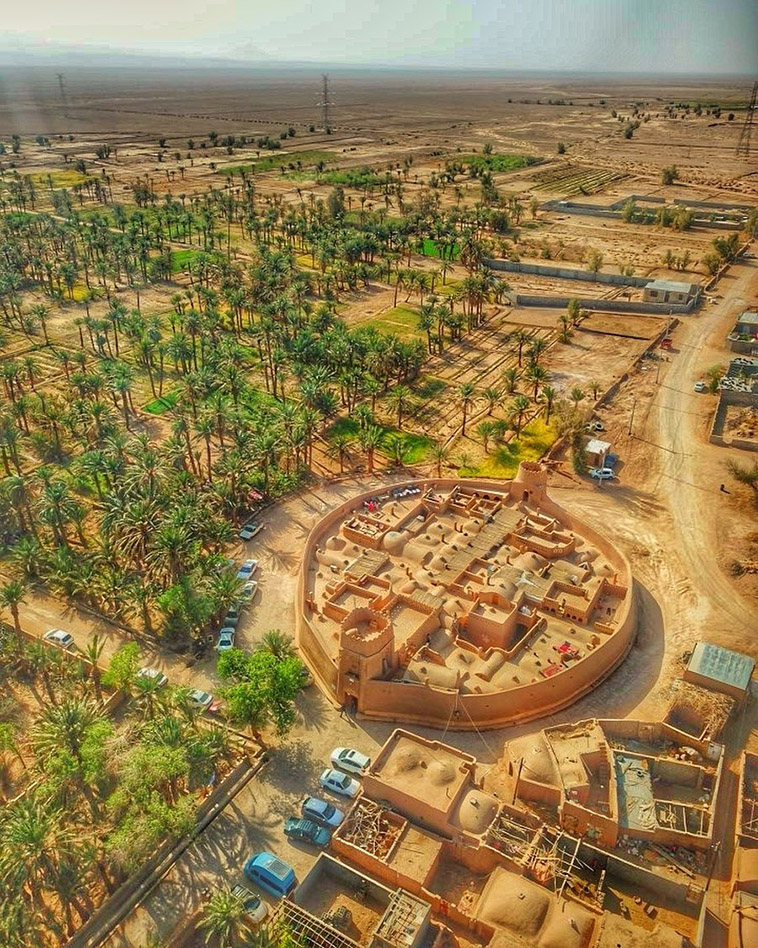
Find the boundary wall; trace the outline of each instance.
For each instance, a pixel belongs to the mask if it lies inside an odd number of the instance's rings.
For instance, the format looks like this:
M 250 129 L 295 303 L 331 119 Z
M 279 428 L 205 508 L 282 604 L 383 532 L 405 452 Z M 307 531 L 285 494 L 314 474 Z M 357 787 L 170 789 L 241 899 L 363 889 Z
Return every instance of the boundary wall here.
M 540 513 L 558 519 L 564 526 L 595 546 L 616 568 L 628 593 L 617 614 L 617 629 L 608 637 L 603 636 L 598 647 L 573 666 L 550 678 L 487 694 L 460 694 L 457 689 L 445 689 L 425 683 L 378 679 L 365 682 L 363 694 L 367 699 L 357 712 L 366 719 L 417 724 L 454 730 L 486 729 L 527 722 L 559 711 L 580 699 L 616 670 L 633 646 L 637 629 L 637 597 L 629 561 L 605 536 L 546 497 L 539 504 Z M 334 702 L 338 679 L 337 668 L 306 615 L 307 577 L 316 547 L 325 533 L 348 512 L 360 511 L 364 500 L 377 495 L 377 488 L 355 495 L 335 508 L 316 524 L 306 540 L 298 583 L 296 609 L 296 639 L 305 660 L 329 698 Z M 517 478 L 512 481 L 493 481 L 474 479 L 429 478 L 418 481 L 399 482 L 392 486 L 419 486 L 424 493 L 429 486 L 449 491 L 459 484 L 472 491 L 506 493 L 514 486 L 519 490 L 530 486 Z

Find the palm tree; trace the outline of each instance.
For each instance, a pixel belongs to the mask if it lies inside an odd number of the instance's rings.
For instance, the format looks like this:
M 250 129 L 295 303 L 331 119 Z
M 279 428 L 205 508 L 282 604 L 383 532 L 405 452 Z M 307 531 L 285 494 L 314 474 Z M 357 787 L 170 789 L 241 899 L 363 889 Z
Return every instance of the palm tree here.
M 257 647 L 259 650 L 268 652 L 274 656 L 277 660 L 281 660 L 291 657 L 294 653 L 294 646 L 292 637 L 284 633 L 277 629 L 272 629 L 263 634 Z
M 485 453 L 488 453 L 488 446 L 489 438 L 492 437 L 496 430 L 496 422 L 485 420 L 478 425 L 476 429 L 477 433 L 482 439 Z
M 476 390 L 473 382 L 463 382 L 459 389 L 459 396 L 463 413 L 462 422 L 461 434 L 464 438 L 466 434 L 466 426 L 468 410 L 475 397 Z
M 509 395 L 514 393 L 520 377 L 520 374 L 518 370 L 515 366 L 511 366 L 503 371 L 502 377 L 506 387 L 506 391 Z
M 248 931 L 246 911 L 243 901 L 233 893 L 231 888 L 227 887 L 216 891 L 207 902 L 203 911 L 203 917 L 198 926 L 205 930 L 205 944 L 209 946 L 212 942 L 222 948 L 231 948 L 242 943 Z
M 527 368 L 525 375 L 526 379 L 534 386 L 532 398 L 536 402 L 539 392 L 540 386 L 548 380 L 550 376 L 546 369 L 536 363 L 531 363 Z
M 17 648 L 20 651 L 22 647 L 23 635 L 20 623 L 19 608 L 19 604 L 24 601 L 26 589 L 25 584 L 20 580 L 12 580 L 0 587 L 0 606 L 9 610 L 11 615 L 16 635 Z
M 530 334 L 523 329 L 519 329 L 512 335 L 511 339 L 512 343 L 518 354 L 518 367 L 520 368 L 522 364 L 523 349 L 529 342 L 531 338 Z
M 429 454 L 431 458 L 436 465 L 437 471 L 437 477 L 441 479 L 442 473 L 442 465 L 450 457 L 450 452 L 449 447 L 444 443 L 440 442 L 436 442 L 430 447 Z
M 88 672 L 89 676 L 92 680 L 95 692 L 98 702 L 102 703 L 101 671 L 98 663 L 101 657 L 105 645 L 105 641 L 100 634 L 96 633 L 84 649 L 84 657 L 88 663 Z
M 513 402 L 513 410 L 517 417 L 516 429 L 515 430 L 517 440 L 519 437 L 521 432 L 523 421 L 523 417 L 525 413 L 532 406 L 529 398 L 523 395 L 517 395 Z
M 340 469 L 340 474 L 344 474 L 344 464 L 349 452 L 349 447 L 353 442 L 354 438 L 349 434 L 342 432 L 338 432 L 330 437 L 327 446 L 327 453 L 330 458 L 338 458 Z
M 554 388 L 548 385 L 544 385 L 542 388 L 542 395 L 545 401 L 546 408 L 545 423 L 549 425 L 553 405 L 558 393 Z
M 488 387 L 482 390 L 481 395 L 482 399 L 487 403 L 488 408 L 487 415 L 491 416 L 495 408 L 498 404 L 500 400 L 501 394 L 499 390 L 493 387 Z
M 570 397 L 571 400 L 576 408 L 578 405 L 585 397 L 585 393 L 580 387 L 575 387 L 571 390 Z
M 411 403 L 411 393 L 407 386 L 403 385 L 397 385 L 388 393 L 388 399 L 396 408 L 397 429 L 402 430 L 402 423 L 404 414 Z
M 384 432 L 379 426 L 371 424 L 359 432 L 358 440 L 362 448 L 366 451 L 368 468 L 368 473 L 373 473 L 374 469 L 374 457 L 376 449 L 381 445 L 384 436 Z

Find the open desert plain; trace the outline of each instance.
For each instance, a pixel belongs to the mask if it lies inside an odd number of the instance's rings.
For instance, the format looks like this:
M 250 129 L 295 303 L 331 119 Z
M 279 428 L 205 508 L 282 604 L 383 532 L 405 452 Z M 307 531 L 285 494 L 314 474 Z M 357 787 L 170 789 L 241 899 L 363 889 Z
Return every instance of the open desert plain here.
M 140 56 L 20 57 L 0 67 L 0 946 L 487 946 L 494 948 L 724 947 L 758 945 L 758 431 L 758 138 L 754 78 L 639 73 L 635 75 L 227 63 Z

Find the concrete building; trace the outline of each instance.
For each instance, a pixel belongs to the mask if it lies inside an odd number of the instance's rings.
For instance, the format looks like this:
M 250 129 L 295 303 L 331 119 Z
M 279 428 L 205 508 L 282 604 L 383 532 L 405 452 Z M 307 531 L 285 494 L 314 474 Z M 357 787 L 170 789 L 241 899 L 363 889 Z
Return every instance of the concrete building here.
M 684 680 L 730 696 L 742 703 L 748 695 L 755 664 L 754 660 L 748 656 L 710 643 L 700 642 L 695 646 L 683 676 Z
M 347 502 L 319 523 L 307 541 L 299 585 L 298 644 L 315 677 L 333 699 L 370 718 L 417 723 L 455 729 L 490 727 L 531 719 L 568 705 L 609 674 L 628 653 L 637 627 L 629 562 L 602 534 L 554 504 L 546 494 L 546 473 L 540 464 L 524 463 L 513 482 L 429 480 L 400 485 L 383 495 L 363 494 Z
M 697 297 L 700 291 L 700 285 L 696 284 L 667 280 L 653 280 L 646 284 L 642 289 L 643 300 L 647 302 L 681 304 L 686 304 L 689 300 Z
M 758 312 L 744 311 L 738 318 L 732 330 L 727 337 L 727 347 L 734 352 L 753 356 L 758 355 Z
M 601 468 L 605 466 L 607 457 L 611 450 L 611 443 L 595 438 L 589 439 L 584 448 L 584 452 L 586 463 L 593 468 Z

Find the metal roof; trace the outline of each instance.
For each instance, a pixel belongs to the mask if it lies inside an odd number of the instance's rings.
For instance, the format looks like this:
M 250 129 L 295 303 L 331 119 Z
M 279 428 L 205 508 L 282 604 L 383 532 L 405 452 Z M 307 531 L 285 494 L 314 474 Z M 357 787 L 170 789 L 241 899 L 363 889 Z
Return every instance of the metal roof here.
M 739 323 L 758 324 L 758 312 L 748 311 L 744 311 L 738 315 L 736 322 Z
M 683 282 L 666 280 L 655 280 L 647 283 L 645 289 L 649 289 L 662 290 L 668 292 L 685 293 L 690 294 L 693 290 L 693 284 Z
M 607 453 L 611 447 L 610 443 L 594 438 L 589 440 L 585 447 L 586 451 L 591 454 L 600 454 Z
M 755 666 L 755 661 L 748 656 L 710 643 L 698 642 L 687 665 L 687 670 L 702 677 L 717 681 L 743 691 L 747 689 Z

